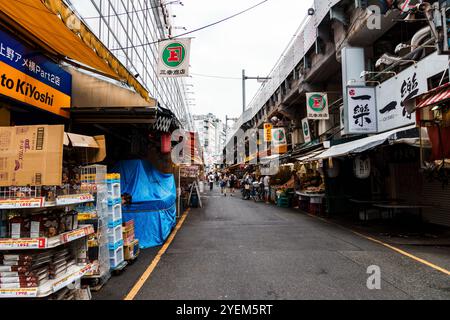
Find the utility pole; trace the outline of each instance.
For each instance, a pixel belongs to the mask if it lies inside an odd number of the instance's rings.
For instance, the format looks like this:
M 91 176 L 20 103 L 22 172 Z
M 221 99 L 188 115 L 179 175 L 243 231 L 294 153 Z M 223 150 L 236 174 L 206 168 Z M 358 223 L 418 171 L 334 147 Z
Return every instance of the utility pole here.
M 265 82 L 271 79 L 270 77 L 249 77 L 245 75 L 245 69 L 243 69 L 242 72 L 242 89 L 243 107 L 243 113 L 245 112 L 246 106 L 246 92 L 245 81 L 248 80 L 256 80 L 259 82 Z

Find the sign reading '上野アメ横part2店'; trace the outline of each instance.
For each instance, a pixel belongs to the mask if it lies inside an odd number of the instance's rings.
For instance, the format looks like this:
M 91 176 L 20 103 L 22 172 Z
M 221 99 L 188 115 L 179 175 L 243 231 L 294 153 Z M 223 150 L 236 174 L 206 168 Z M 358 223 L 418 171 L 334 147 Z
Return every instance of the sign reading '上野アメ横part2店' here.
M 72 84 L 71 75 L 56 64 L 41 54 L 36 50 L 28 47 L 23 44 L 6 32 L 0 31 L 0 94 L 50 112 L 67 117 L 69 113 L 61 108 L 69 108 L 71 104 L 71 88 Z
M 307 118 L 313 120 L 329 120 L 328 98 L 326 93 L 320 93 L 306 93 L 307 114 Z
M 189 64 L 190 44 L 191 38 L 184 38 L 182 39 L 168 40 L 160 42 L 159 46 L 158 75 L 160 77 L 184 77 L 189 76 Z

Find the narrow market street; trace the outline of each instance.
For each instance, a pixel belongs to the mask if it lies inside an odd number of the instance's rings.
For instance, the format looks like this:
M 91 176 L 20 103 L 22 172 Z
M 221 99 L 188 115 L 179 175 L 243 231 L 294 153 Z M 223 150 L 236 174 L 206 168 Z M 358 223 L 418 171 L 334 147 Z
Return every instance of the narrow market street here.
M 284 209 L 262 203 L 242 200 L 238 191 L 233 197 L 223 197 L 216 189 L 203 198 L 204 208 L 191 210 L 180 230 L 155 269 L 136 296 L 136 300 L 195 299 L 242 300 L 255 299 L 450 299 L 450 280 L 448 276 L 414 260 L 361 237 L 344 228 L 304 214 L 294 209 Z M 123 299 L 139 276 L 133 269 L 133 279 L 127 276 L 114 278 L 93 298 L 98 299 Z M 366 285 L 369 275 L 365 272 L 371 264 L 381 267 L 381 290 L 369 290 Z M 142 273 L 157 253 L 153 248 L 138 259 L 138 266 L 132 266 Z

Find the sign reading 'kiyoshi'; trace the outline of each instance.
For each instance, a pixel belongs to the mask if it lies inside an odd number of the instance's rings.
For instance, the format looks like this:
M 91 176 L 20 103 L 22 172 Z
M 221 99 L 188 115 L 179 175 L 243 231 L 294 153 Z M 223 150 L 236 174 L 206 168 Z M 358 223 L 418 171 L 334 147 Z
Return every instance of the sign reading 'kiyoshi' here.
M 168 40 L 160 42 L 159 47 L 158 74 L 159 77 L 185 77 L 189 75 L 189 62 L 190 44 L 191 38 L 182 38 L 184 39 Z

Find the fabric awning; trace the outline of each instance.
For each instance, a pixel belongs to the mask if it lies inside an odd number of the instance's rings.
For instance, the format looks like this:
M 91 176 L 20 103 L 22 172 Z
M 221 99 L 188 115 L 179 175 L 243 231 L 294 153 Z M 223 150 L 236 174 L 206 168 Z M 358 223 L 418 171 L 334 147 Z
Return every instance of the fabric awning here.
M 447 102 L 450 98 L 450 82 L 429 91 L 412 99 L 405 101 L 404 103 L 408 113 L 412 113 L 417 110 L 420 109 L 431 106 L 434 106 L 440 103 Z
M 60 57 L 64 57 L 76 61 L 82 65 L 90 67 L 108 76 L 124 81 L 138 92 L 145 100 L 156 105 L 155 100 L 151 99 L 147 91 L 126 68 L 74 13 L 62 0 L 22 0 L 20 1 L 0 1 L 0 19 L 22 32 L 24 37 L 28 37 L 37 44 L 45 48 L 48 52 Z
M 389 140 L 395 140 L 405 138 L 400 136 L 400 132 L 405 132 L 411 130 L 417 129 L 415 125 L 397 129 L 365 138 L 342 144 L 333 146 L 329 149 L 311 159 L 315 160 L 331 158 L 346 156 L 348 155 L 361 153 L 372 149 L 383 144 L 384 143 Z
M 321 150 L 317 150 L 310 152 L 303 156 L 299 158 L 297 158 L 298 161 L 303 162 L 308 162 L 308 160 L 312 160 L 315 156 L 317 156 L 325 151 L 323 150 L 325 149 L 319 149 Z
M 449 98 L 450 100 L 450 83 L 448 83 L 444 85 L 432 90 L 425 94 L 416 98 L 417 104 L 416 109 L 425 108 L 423 107 L 433 106 L 448 100 Z

